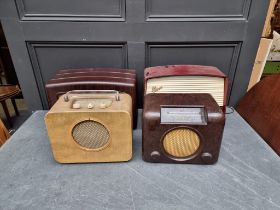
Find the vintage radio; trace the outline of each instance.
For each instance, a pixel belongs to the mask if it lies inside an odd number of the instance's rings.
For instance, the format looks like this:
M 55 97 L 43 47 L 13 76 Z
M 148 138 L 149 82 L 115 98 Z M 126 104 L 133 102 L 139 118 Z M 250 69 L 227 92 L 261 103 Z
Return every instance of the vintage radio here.
M 181 163 L 211 164 L 216 162 L 218 158 L 225 120 L 224 114 L 227 96 L 227 89 L 228 81 L 226 76 L 221 71 L 214 67 L 207 66 L 187 65 L 172 65 L 164 66 L 152 67 L 145 69 L 144 82 L 144 89 L 143 128 L 143 159 L 150 162 Z
M 152 67 L 145 69 L 144 78 L 145 82 L 145 86 L 144 94 L 157 93 L 168 93 L 172 94 L 177 93 L 207 93 L 211 94 L 218 104 L 225 111 L 227 100 L 228 79 L 225 74 L 215 67 L 210 66 L 188 65 L 172 65 L 168 66 L 162 66 Z
M 127 69 L 115 68 L 111 68 L 105 67 L 107 68 L 102 67 L 104 68 L 85 68 L 69 69 L 62 69 L 58 70 L 57 74 L 61 74 L 76 73 L 80 73 L 97 72 L 112 72 L 117 73 L 130 74 L 135 75 L 136 71 L 137 70 L 131 69 Z
M 75 69 L 61 70 L 48 81 L 46 85 L 46 91 L 50 108 L 58 99 L 62 95 L 71 90 L 117 90 L 129 94 L 132 98 L 133 117 L 134 123 L 134 129 L 137 125 L 136 90 L 136 71 L 128 69 L 102 68 L 88 68 L 84 69 Z
M 92 76 L 96 75 L 101 76 L 108 76 L 115 77 L 128 78 L 136 80 L 136 70 L 130 69 L 126 69 L 108 68 L 83 68 L 79 69 L 73 69 L 59 70 L 53 78 L 53 79 L 71 77 L 76 76 L 74 77 L 81 76 L 87 76 L 91 75 Z
M 132 155 L 132 100 L 130 95 L 116 91 L 104 90 L 100 91 L 79 90 L 75 90 L 62 95 L 46 115 L 45 120 L 46 125 L 51 146 L 55 160 L 61 163 L 105 162 L 112 162 L 127 161 L 131 159 Z
M 209 94 L 197 93 L 188 94 L 176 93 L 149 93 L 144 96 L 144 102 L 142 128 L 143 129 L 142 138 L 142 154 L 145 161 L 151 162 L 174 163 L 214 164 L 218 159 L 225 121 L 224 113 L 213 97 Z

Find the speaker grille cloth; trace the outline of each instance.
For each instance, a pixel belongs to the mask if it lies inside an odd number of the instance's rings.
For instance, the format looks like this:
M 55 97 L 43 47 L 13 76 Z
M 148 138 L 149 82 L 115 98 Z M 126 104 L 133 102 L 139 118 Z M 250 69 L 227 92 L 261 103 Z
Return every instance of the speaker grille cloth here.
M 166 134 L 163 140 L 163 146 L 166 152 L 171 155 L 175 157 L 186 157 L 195 153 L 199 146 L 200 142 L 199 136 L 193 131 L 189 129 L 185 128 L 179 128 L 173 130 Z
M 72 135 L 74 140 L 81 146 L 90 149 L 98 149 L 103 147 L 108 143 L 109 139 L 109 133 L 107 129 L 103 125 L 98 122 L 91 120 L 87 120 L 79 123 L 75 125 L 72 131 Z

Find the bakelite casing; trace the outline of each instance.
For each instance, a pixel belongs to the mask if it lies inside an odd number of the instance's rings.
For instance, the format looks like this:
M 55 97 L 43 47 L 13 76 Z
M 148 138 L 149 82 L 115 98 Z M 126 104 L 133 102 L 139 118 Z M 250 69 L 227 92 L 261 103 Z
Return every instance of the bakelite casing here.
M 142 127 L 143 131 L 142 136 L 142 155 L 144 160 L 148 162 L 177 163 L 211 164 L 215 163 L 218 159 L 225 122 L 225 117 L 224 113 L 210 94 L 155 94 L 153 93 L 145 95 L 144 103 Z M 200 145 L 196 152 L 190 156 L 181 158 L 173 157 L 165 152 L 162 142 L 163 139 L 166 134 L 176 128 L 185 128 L 190 129 L 197 133 L 200 139 Z M 194 124 L 170 123 L 171 124 L 161 123 L 161 107 L 203 107 L 206 114 L 206 123 L 202 124 Z

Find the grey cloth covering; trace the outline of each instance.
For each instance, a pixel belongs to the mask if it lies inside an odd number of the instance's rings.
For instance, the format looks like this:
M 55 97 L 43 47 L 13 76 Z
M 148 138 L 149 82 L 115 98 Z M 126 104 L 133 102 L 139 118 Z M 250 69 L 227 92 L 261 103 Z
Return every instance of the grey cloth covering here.
M 267 210 L 280 209 L 280 159 L 272 150 L 236 112 L 227 116 L 226 124 L 221 149 L 219 161 L 214 165 L 153 164 L 142 161 L 141 156 L 141 132 L 140 128 L 134 131 L 134 149 L 133 158 L 130 162 L 118 163 L 80 164 L 58 164 L 53 158 L 44 123 L 45 111 L 36 111 L 0 150 L 0 209 L 19 209 L 38 210 L 42 209 L 51 210 L 71 209 L 75 210 L 84 209 L 149 209 L 153 210 L 188 209 L 263 209 Z

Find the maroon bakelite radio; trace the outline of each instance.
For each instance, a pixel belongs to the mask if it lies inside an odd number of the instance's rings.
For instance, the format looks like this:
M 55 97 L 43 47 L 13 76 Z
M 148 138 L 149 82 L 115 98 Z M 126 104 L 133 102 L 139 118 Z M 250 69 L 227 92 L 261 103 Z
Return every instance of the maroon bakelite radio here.
M 225 122 L 224 110 L 226 105 L 227 79 L 225 75 L 215 67 L 187 65 L 176 65 L 172 66 L 153 67 L 145 69 L 144 88 L 144 101 L 142 125 L 143 132 L 142 137 L 142 155 L 144 160 L 150 162 L 173 163 L 214 164 L 218 159 Z
M 145 87 L 144 94 L 155 93 L 209 93 L 215 99 L 218 104 L 224 111 L 227 103 L 228 79 L 226 75 L 217 68 L 212 66 L 186 65 L 171 65 L 167 66 L 161 66 L 146 68 L 144 74 L 144 79 Z

